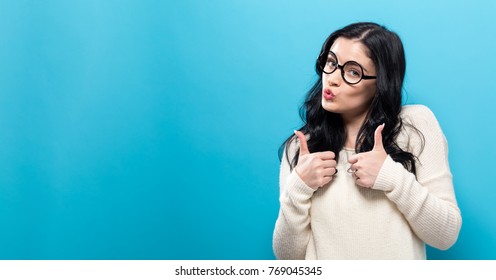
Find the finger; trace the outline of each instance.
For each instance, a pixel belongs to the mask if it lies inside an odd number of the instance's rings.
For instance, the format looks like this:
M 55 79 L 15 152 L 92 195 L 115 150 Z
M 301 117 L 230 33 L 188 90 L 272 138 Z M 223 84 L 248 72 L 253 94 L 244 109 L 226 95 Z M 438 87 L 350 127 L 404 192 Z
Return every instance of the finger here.
M 324 175 L 322 176 L 327 177 L 331 177 L 335 174 L 337 173 L 337 169 L 334 167 L 330 168 L 328 168 L 324 169 L 324 173 L 323 173 Z
M 331 160 L 335 159 L 335 155 L 334 152 L 330 151 L 327 151 L 323 152 L 318 152 L 313 154 L 317 154 L 322 160 Z
M 358 177 L 356 177 L 356 181 L 355 179 L 356 185 L 363 187 L 365 186 L 361 179 Z
M 306 138 L 304 134 L 302 132 L 298 131 L 295 130 L 294 132 L 297 137 L 299 138 L 300 144 L 300 155 L 310 154 L 308 147 Z
M 355 165 L 351 165 L 347 170 L 347 172 L 353 175 L 355 175 L 358 170 L 358 167 Z
M 378 126 L 375 131 L 374 136 L 374 145 L 373 150 L 384 150 L 382 139 L 382 132 L 384 128 L 385 124 L 383 122 L 383 124 Z
M 323 184 L 319 187 L 321 187 L 327 184 L 332 180 L 332 176 L 326 177 L 328 176 L 324 177 Z
M 358 162 L 358 154 L 356 154 L 351 156 L 350 156 L 348 160 L 348 161 L 350 164 L 354 164 L 354 163 Z
M 336 167 L 337 164 L 335 160 L 325 160 L 327 161 L 323 161 L 322 166 L 324 168 L 332 168 Z

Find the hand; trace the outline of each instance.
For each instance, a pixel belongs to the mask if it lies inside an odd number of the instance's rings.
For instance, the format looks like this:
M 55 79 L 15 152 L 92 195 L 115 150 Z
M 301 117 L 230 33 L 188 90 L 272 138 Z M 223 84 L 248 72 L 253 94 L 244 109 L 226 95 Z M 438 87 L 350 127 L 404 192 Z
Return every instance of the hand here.
M 313 189 L 317 189 L 328 183 L 332 180 L 332 176 L 337 172 L 336 167 L 335 154 L 331 151 L 310 153 L 308 148 L 307 141 L 303 133 L 299 131 L 295 131 L 296 136 L 299 138 L 300 144 L 300 151 L 297 165 L 295 169 L 297 173 L 306 184 Z
M 348 161 L 351 165 L 350 169 L 353 171 L 353 176 L 355 179 L 357 185 L 368 188 L 372 188 L 376 180 L 380 170 L 384 162 L 388 155 L 384 149 L 382 141 L 382 133 L 385 124 L 381 124 L 375 131 L 374 138 L 374 146 L 372 150 L 368 152 L 361 153 L 351 156 Z

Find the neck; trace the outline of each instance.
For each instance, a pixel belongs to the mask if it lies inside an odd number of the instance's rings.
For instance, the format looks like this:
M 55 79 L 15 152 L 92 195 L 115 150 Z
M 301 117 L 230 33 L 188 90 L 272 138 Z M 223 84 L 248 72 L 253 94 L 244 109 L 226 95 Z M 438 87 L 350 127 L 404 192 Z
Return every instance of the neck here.
M 346 136 L 345 147 L 354 149 L 359 131 L 364 121 L 366 116 L 366 111 L 365 113 L 358 115 L 352 116 L 348 116 L 342 115 L 343 120 L 345 127 L 346 132 Z

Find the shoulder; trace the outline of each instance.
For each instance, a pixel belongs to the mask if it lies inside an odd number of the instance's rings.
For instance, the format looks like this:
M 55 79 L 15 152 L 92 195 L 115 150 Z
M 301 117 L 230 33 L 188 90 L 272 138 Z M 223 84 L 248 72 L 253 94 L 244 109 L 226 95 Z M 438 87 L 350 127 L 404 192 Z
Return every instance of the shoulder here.
M 407 105 L 402 107 L 402 110 L 400 114 L 403 124 L 402 129 L 398 137 L 398 141 L 411 147 L 422 147 L 425 143 L 427 144 L 437 142 L 445 142 L 446 140 L 439 123 L 431 109 L 423 105 Z M 415 153 L 422 151 L 415 148 L 409 152 Z
M 400 114 L 402 121 L 408 125 L 411 125 L 420 130 L 431 129 L 431 128 L 438 129 L 439 125 L 437 119 L 431 109 L 424 105 L 404 105 Z
M 436 119 L 434 114 L 431 110 L 431 109 L 424 105 L 406 105 L 402 107 L 402 112 L 401 110 L 400 116 L 405 119 L 422 120 L 429 120 Z

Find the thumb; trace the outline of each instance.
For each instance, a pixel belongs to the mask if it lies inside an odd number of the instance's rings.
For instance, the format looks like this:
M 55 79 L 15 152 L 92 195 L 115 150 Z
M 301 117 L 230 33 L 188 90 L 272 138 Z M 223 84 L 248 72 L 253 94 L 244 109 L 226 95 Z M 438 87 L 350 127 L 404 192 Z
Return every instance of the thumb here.
M 353 154 L 355 155 L 350 156 L 348 160 L 349 163 L 352 164 L 356 164 L 354 163 L 358 162 L 358 154 Z
M 294 132 L 297 137 L 299 138 L 300 144 L 300 155 L 310 154 L 308 147 L 306 138 L 304 134 L 302 132 L 298 131 L 295 130 Z
M 383 122 L 383 124 L 378 126 L 375 131 L 374 138 L 374 145 L 373 150 L 384 150 L 382 139 L 382 132 L 384 128 L 385 124 Z

